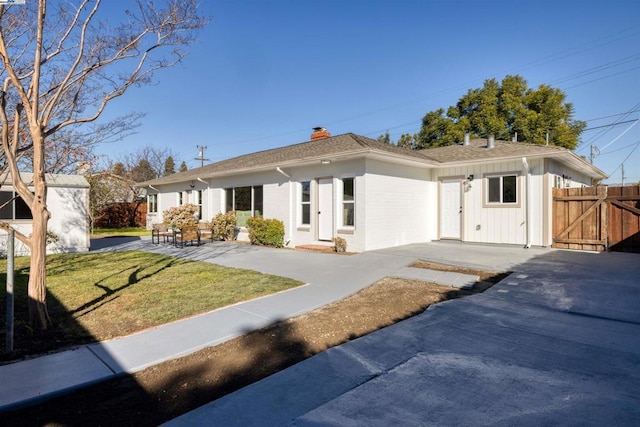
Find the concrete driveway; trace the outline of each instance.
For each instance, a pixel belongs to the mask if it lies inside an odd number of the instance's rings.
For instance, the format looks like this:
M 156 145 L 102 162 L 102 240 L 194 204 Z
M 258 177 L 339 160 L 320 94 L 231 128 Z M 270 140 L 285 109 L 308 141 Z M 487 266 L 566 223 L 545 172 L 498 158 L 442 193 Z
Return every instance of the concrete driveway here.
M 473 245 L 445 245 L 436 246 L 435 257 L 449 253 L 462 264 L 497 265 L 515 270 L 510 277 L 482 294 L 438 304 L 422 314 L 325 352 L 172 421 L 167 425 L 283 426 L 496 425 L 601 425 L 636 426 L 640 417 L 640 256 L 636 254 L 608 253 L 599 254 L 549 250 L 521 255 L 531 259 L 518 260 L 523 251 L 506 248 L 490 252 L 479 246 L 474 259 L 468 251 Z M 388 257 L 404 256 L 418 247 L 404 247 L 377 252 Z

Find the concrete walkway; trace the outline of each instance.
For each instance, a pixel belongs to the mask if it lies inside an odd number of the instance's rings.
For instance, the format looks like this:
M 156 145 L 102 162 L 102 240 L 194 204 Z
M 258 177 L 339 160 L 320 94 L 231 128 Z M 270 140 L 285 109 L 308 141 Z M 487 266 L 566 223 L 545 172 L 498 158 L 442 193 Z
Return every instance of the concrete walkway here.
M 636 426 L 640 417 L 640 255 L 617 253 L 598 254 L 563 251 L 540 252 L 523 264 L 516 261 L 521 251 L 513 249 L 502 259 L 501 248 L 478 248 L 479 253 L 469 254 L 470 245 L 438 245 L 431 246 L 443 260 L 451 250 L 461 259 L 485 265 L 491 261 L 510 264 L 515 273 L 484 293 L 439 304 L 417 316 L 327 351 L 167 423 L 171 426 L 215 425 L 236 426 L 310 426 L 469 425 L 528 426 L 551 425 Z M 376 252 L 373 256 L 406 256 L 417 247 L 404 247 L 393 250 Z
M 149 238 L 119 239 L 101 239 L 92 243 L 92 251 L 145 250 L 235 267 L 250 269 L 300 280 L 307 284 L 285 292 L 239 304 L 135 334 L 21 362 L 0 366 L 0 411 L 36 402 L 90 384 L 124 374 L 138 371 L 161 362 L 183 356 L 208 346 L 215 345 L 250 331 L 341 299 L 385 277 L 391 276 L 416 278 L 459 287 L 471 286 L 477 278 L 471 276 L 408 268 L 417 258 L 485 268 L 508 269 L 540 254 L 547 253 L 545 249 L 522 249 L 518 247 L 485 246 L 451 243 L 413 245 L 349 256 L 258 247 L 236 243 L 215 242 L 196 247 L 176 248 L 170 245 L 152 245 Z

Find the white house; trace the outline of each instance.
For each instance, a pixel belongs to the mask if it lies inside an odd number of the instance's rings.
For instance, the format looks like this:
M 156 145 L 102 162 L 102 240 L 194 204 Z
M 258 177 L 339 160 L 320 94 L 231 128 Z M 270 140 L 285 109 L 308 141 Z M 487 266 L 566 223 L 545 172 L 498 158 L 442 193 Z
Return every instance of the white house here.
M 48 187 L 46 203 L 51 215 L 47 229 L 57 237 L 57 242 L 49 244 L 47 248 L 48 253 L 73 252 L 85 252 L 89 250 L 90 244 L 89 201 L 89 184 L 83 176 L 77 175 L 55 175 L 47 174 L 45 177 Z M 15 193 L 10 176 L 6 176 L 1 180 L 0 193 L 0 220 L 9 223 L 20 232 L 26 235 L 32 234 L 32 214 L 26 205 Z M 7 232 L 0 229 L 0 254 L 6 254 Z M 29 249 L 16 239 L 15 244 L 16 255 L 29 255 Z M 21 173 L 22 178 L 26 183 L 31 182 L 33 173 Z
M 140 184 L 148 188 L 148 223 L 161 222 L 163 210 L 186 203 L 194 203 L 201 207 L 201 219 L 209 219 L 219 212 L 234 210 L 239 214 L 240 239 L 247 239 L 243 228 L 246 218 L 253 215 L 281 219 L 285 225 L 285 241 L 291 246 L 310 244 L 329 244 L 334 236 L 346 239 L 349 251 L 362 251 L 441 239 L 452 239 L 471 242 L 548 246 L 552 241 L 551 189 L 555 186 L 582 186 L 607 177 L 604 173 L 569 150 L 559 147 L 478 139 L 451 146 L 424 150 L 409 150 L 350 133 L 331 137 L 325 129 L 319 129 L 307 142 L 240 156 Z

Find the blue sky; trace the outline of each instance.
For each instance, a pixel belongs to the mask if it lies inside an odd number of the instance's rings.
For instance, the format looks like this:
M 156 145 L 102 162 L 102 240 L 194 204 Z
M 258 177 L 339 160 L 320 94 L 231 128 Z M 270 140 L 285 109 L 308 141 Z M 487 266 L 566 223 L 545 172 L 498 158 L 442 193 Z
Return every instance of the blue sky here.
M 393 0 L 282 0 L 242 1 L 204 0 L 201 7 L 204 14 L 213 18 L 182 64 L 156 74 L 155 85 L 133 89 L 109 107 L 109 115 L 135 111 L 147 112 L 137 133 L 120 142 L 99 146 L 98 153 L 114 157 L 148 144 L 172 150 L 191 167 L 199 166 L 197 145 L 206 145 L 205 158 L 216 161 L 242 154 L 307 141 L 314 126 L 324 126 L 334 135 L 351 132 L 374 138 L 388 130 L 394 141 L 403 133 L 417 133 L 424 113 L 454 104 L 470 88 L 480 87 L 485 79 L 520 73 L 532 88 L 544 83 L 562 89 L 575 108 L 575 118 L 589 122 L 576 153 L 588 156 L 591 143 L 601 150 L 594 164 L 613 177 L 608 182 L 621 182 L 620 164 L 624 161 L 625 181 L 640 181 L 640 54 L 640 3 L 634 0 L 584 1 L 557 0 L 553 1 Z M 619 121 L 627 123 L 599 128 Z

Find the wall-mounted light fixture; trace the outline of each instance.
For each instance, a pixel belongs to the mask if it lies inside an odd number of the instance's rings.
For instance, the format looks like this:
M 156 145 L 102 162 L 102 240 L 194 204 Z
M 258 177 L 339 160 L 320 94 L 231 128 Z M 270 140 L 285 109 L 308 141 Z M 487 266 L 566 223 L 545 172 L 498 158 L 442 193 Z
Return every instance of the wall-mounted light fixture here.
M 192 190 L 195 186 L 194 182 L 192 180 L 189 186 Z
M 323 159 L 322 161 L 321 159 L 321 164 L 322 164 L 326 165 L 331 163 L 331 160 L 327 159 Z
M 467 179 L 469 182 L 473 181 L 474 177 L 473 173 L 472 175 L 471 173 L 467 178 Z

